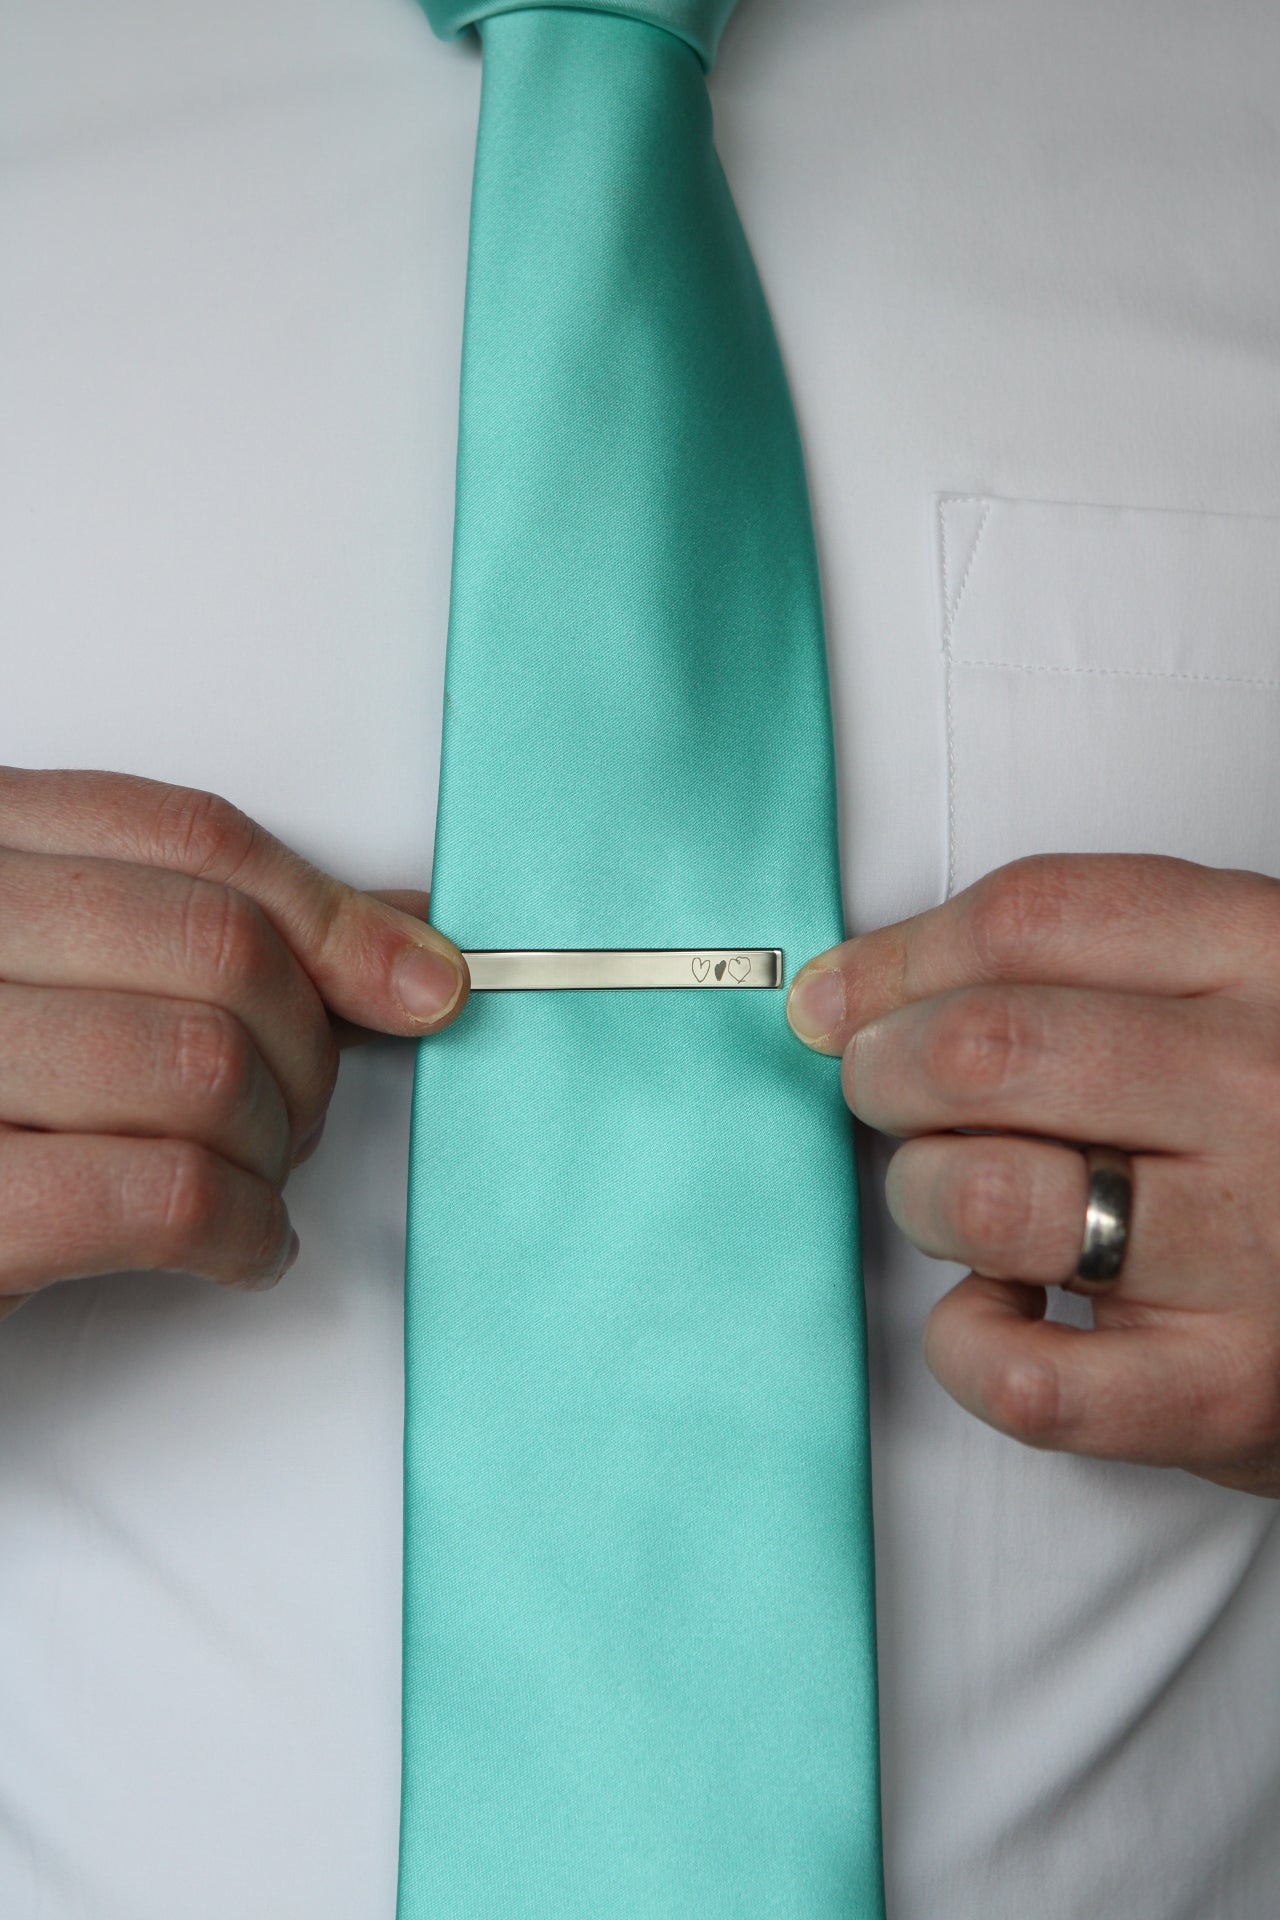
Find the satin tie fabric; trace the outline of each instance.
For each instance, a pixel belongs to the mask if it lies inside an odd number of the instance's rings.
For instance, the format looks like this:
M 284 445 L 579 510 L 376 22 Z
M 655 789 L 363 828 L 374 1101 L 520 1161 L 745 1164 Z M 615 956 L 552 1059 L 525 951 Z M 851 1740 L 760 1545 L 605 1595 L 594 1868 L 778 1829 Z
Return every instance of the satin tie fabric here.
M 398 1920 L 875 1920 L 882 1909 L 865 1367 L 851 1126 L 835 1064 L 793 1040 L 778 991 L 477 993 L 456 1024 L 421 1047 L 415 1087 L 407 1270 L 403 1764 Z M 830 716 L 817 570 L 801 454 L 776 339 L 713 145 L 705 75 L 733 0 L 567 7 L 430 4 L 442 35 L 480 23 L 484 65 L 466 300 L 454 561 L 431 920 L 464 948 L 781 946 L 789 969 L 843 937 Z

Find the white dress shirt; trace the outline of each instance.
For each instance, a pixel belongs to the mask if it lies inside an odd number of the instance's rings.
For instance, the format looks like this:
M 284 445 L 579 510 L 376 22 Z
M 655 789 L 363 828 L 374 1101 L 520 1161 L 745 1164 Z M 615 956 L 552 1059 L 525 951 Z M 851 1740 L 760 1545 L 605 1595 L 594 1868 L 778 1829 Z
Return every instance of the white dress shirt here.
M 806 441 L 826 583 L 848 925 L 855 933 L 922 909 L 1024 850 L 1149 850 L 1280 873 L 1280 12 L 1266 0 L 743 0 L 712 82 L 720 147 L 773 307 Z M 220 790 L 327 869 L 365 887 L 428 884 L 438 759 L 469 184 L 478 99 L 477 50 L 435 42 L 412 0 L 2 0 L 0 249 L 9 269 L 0 315 L 0 758 L 25 765 L 103 766 Z M 275 1293 L 241 1298 L 187 1277 L 123 1276 L 53 1288 L 0 1328 L 0 1913 L 23 1920 L 393 1920 L 398 1807 L 401 1303 L 410 1045 L 383 1041 L 346 1057 L 324 1147 L 290 1184 L 303 1255 Z M 883 1212 L 883 1141 L 864 1155 L 890 1920 L 1270 1920 L 1280 1906 L 1280 1506 L 1168 1473 L 1025 1451 L 959 1412 L 923 1367 L 922 1321 L 958 1271 L 916 1255 Z

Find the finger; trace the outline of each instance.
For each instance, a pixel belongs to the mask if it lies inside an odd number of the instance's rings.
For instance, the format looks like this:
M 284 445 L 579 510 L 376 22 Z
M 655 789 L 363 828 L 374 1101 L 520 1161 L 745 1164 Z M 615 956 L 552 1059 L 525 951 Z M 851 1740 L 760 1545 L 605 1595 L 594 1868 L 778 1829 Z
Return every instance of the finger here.
M 903 1233 L 927 1256 L 966 1265 L 983 1277 L 1049 1286 L 1071 1281 L 1081 1254 L 1089 1179 L 1084 1156 L 1073 1148 L 1014 1136 L 926 1135 L 906 1143 L 892 1156 L 885 1179 L 888 1211 Z M 1124 1264 L 1105 1296 L 1109 1306 L 1132 1304 L 1229 1309 L 1246 1303 L 1268 1284 L 1265 1261 L 1257 1256 L 1262 1235 L 1239 1199 L 1240 1178 L 1214 1159 L 1141 1154 L 1132 1161 L 1132 1199 Z
M 1177 1466 L 1242 1485 L 1275 1444 L 1276 1402 L 1274 1375 L 1280 1356 L 1280 1339 L 1249 1365 L 1234 1327 L 1197 1314 L 1175 1324 L 1165 1321 L 1092 1331 L 1044 1321 L 1044 1291 L 970 1275 L 936 1305 L 925 1328 L 925 1360 L 942 1386 L 961 1406 L 1001 1432 L 1035 1448 L 1162 1466 Z
M 1024 982 L 1168 995 L 1203 994 L 1248 988 L 1257 976 L 1269 975 L 1280 943 L 1280 884 L 1264 875 L 1216 869 L 1155 855 L 1038 855 L 998 868 L 935 909 L 836 946 L 806 963 L 795 976 L 788 998 L 788 1017 L 799 1038 L 820 1051 L 840 1054 L 856 1029 L 891 1009 L 969 984 Z
M 291 1129 L 282 1094 L 244 1026 L 226 1009 L 192 1001 L 163 1000 L 132 994 L 0 985 L 0 1114 L 9 1124 L 68 1132 L 188 1137 L 275 1186 L 283 1185 L 291 1158 Z
M 893 1011 L 852 1037 L 841 1067 L 845 1098 L 857 1116 L 883 1133 L 905 1136 L 964 1128 L 1021 1132 L 1122 1148 L 1188 1152 L 1247 1133 L 1275 1096 L 1270 1086 L 1280 1054 L 1280 1019 L 1269 1015 L 1266 1034 L 1237 1002 L 1217 999 L 1175 1000 L 1057 988 L 1019 987 L 961 989 Z
M 1072 1149 L 1013 1136 L 924 1135 L 899 1147 L 888 1164 L 885 1190 L 888 1209 L 898 1228 L 928 1256 L 962 1264 L 985 1276 L 1051 1285 L 1070 1279 L 1078 1262 L 1088 1190 L 1088 1175 L 1084 1155 Z
M 126 1270 L 168 1270 L 194 1273 L 227 1285 L 254 1288 L 272 1285 L 296 1257 L 297 1245 L 281 1195 L 267 1183 L 192 1141 L 31 1132 L 0 1128 L 0 1214 L 6 1225 L 0 1248 L 0 1298 L 26 1294 L 52 1282 Z
M 356 1025 L 394 1034 L 423 1034 L 448 1023 L 463 1007 L 470 987 L 465 964 L 456 946 L 423 922 L 318 870 L 220 797 L 129 776 L 97 772 L 37 772 L 5 768 L 0 771 L 0 842 L 28 852 L 85 854 L 163 868 L 230 887 L 254 900 L 291 948 L 331 1009 Z
M 378 889 L 371 892 L 370 897 L 382 901 L 404 913 L 425 922 L 429 918 L 430 892 L 412 889 Z M 373 1037 L 373 1029 L 356 1025 L 350 1021 L 335 1016 L 331 1028 L 340 1051 L 363 1044 Z
M 112 860 L 0 851 L 0 977 L 16 983 L 71 989 L 100 989 L 223 1007 L 242 1024 L 281 1090 L 297 1156 L 324 1116 L 339 1064 L 332 1026 L 315 986 L 261 909 L 245 895 L 210 882 Z

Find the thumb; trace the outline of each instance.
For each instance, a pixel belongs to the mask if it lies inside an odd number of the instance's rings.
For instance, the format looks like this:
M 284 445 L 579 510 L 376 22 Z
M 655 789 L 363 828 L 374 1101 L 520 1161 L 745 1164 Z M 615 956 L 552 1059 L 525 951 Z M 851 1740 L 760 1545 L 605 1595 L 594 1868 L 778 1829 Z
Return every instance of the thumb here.
M 471 986 L 466 962 L 456 946 L 426 921 L 430 895 L 405 891 L 363 893 L 313 869 L 305 869 L 297 895 L 275 907 L 261 902 L 291 945 L 332 1014 L 364 1031 L 410 1036 L 434 1032 L 451 1023 L 466 1004 Z
M 375 889 L 363 897 L 385 904 L 418 923 L 414 938 L 420 939 L 429 915 L 430 893 L 413 889 Z M 470 986 L 465 961 L 452 944 L 436 933 L 446 956 L 457 955 L 464 977 L 462 994 L 445 1007 L 444 1013 L 424 1024 L 418 1019 L 409 1031 L 413 1033 L 436 1030 L 456 1018 L 469 997 Z M 336 1022 L 338 1044 L 344 1048 L 368 1039 L 372 1032 L 384 1029 L 354 1023 L 338 1015 Z M 402 996 L 406 989 L 404 969 L 410 970 L 410 992 L 413 971 L 421 967 L 422 963 L 406 956 L 396 983 Z M 429 967 L 438 965 L 437 952 L 432 949 Z M 445 984 L 452 993 L 453 981 L 445 976 Z M 451 958 L 445 963 L 451 967 L 453 963 Z M 393 1031 L 407 1031 L 398 1027 Z
M 364 1029 L 409 1036 L 432 1032 L 452 1021 L 465 1004 L 471 982 L 459 949 L 420 916 L 428 896 L 400 893 L 385 899 L 358 891 L 318 869 L 220 796 L 132 776 L 94 771 L 0 768 L 5 845 L 26 851 L 83 854 L 160 867 L 222 885 L 252 900 L 284 940 L 332 1013 Z
M 331 1013 L 357 1027 L 388 1035 L 421 1036 L 451 1023 L 466 1003 L 471 988 L 466 963 L 459 949 L 420 915 L 430 896 L 396 893 L 387 898 L 357 890 L 312 865 L 254 825 L 249 849 L 235 865 L 229 884 L 254 899 L 292 949 Z M 398 901 L 410 902 L 419 912 L 405 911 Z

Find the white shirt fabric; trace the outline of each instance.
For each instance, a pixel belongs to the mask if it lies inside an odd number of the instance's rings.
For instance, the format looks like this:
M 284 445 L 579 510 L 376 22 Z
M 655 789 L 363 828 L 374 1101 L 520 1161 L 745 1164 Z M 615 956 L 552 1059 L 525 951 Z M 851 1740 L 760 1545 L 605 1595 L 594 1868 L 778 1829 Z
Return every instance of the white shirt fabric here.
M 1153 850 L 1280 873 L 1280 387 L 1275 292 L 1280 274 L 1280 10 L 1247 0 L 743 0 L 712 82 L 720 146 L 772 303 L 806 441 L 826 583 L 849 930 L 895 921 L 1030 849 Z M 437 44 L 411 0 L 3 0 L 0 363 L 0 759 L 25 765 L 105 766 L 220 790 L 314 860 L 360 886 L 426 885 L 434 825 L 469 185 L 480 77 L 475 48 Z M 52 1289 L 0 1328 L 0 1912 L 20 1920 L 393 1920 L 398 1807 L 401 1301 L 410 1045 L 387 1041 L 346 1057 L 324 1147 L 289 1189 L 303 1256 L 274 1294 L 240 1298 L 186 1277 L 122 1276 Z M 1280 1899 L 1280 1507 L 1178 1475 L 1028 1452 L 966 1417 L 933 1384 L 919 1354 L 924 1316 L 958 1272 L 914 1254 L 882 1209 L 883 1142 L 864 1156 L 890 1920 L 1270 1920 Z

